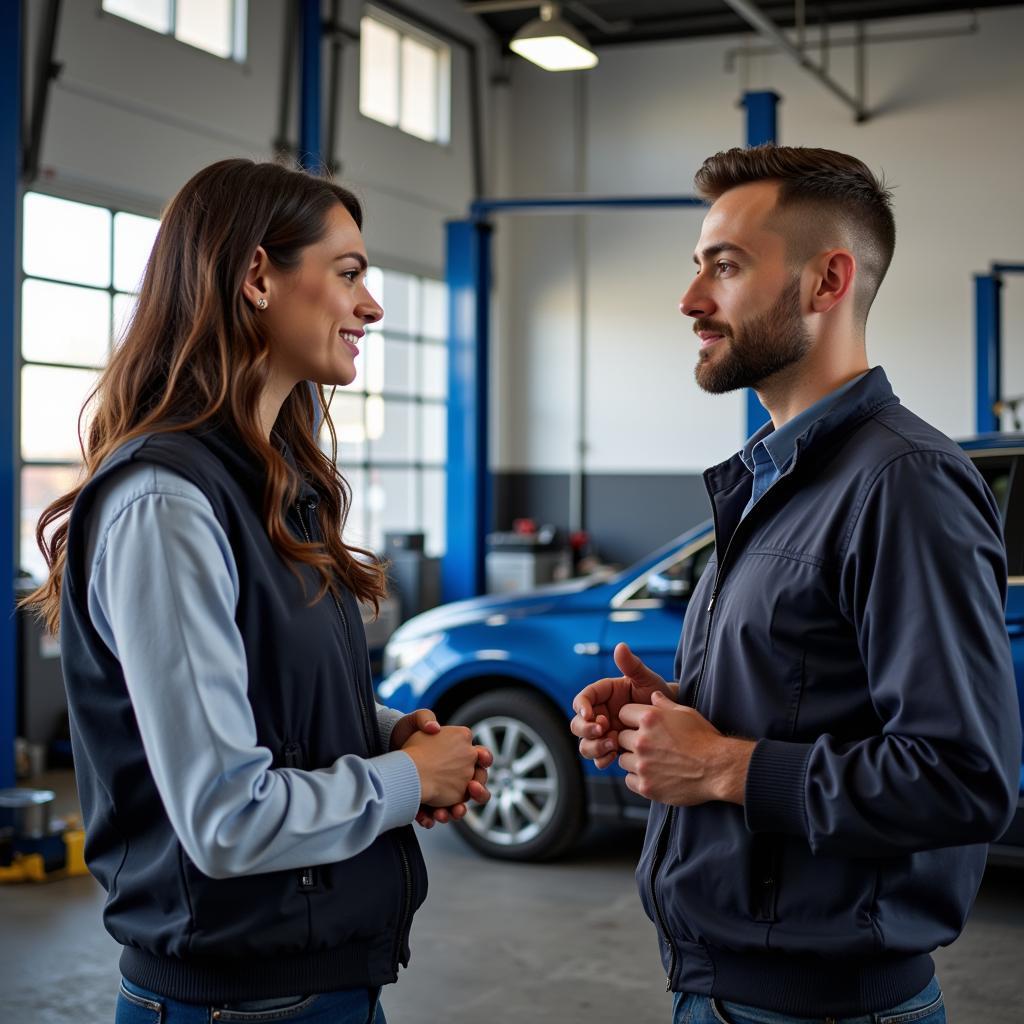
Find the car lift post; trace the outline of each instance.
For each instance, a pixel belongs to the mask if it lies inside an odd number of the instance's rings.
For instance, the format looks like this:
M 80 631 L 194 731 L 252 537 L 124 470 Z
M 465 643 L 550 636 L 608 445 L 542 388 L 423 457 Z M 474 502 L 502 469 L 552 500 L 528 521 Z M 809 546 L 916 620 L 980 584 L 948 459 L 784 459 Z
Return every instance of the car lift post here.
M 976 428 L 978 433 L 998 432 L 1001 428 L 1000 416 L 997 406 L 1002 397 L 1002 295 L 1003 275 L 1011 273 L 1024 273 L 1024 264 L 992 262 L 988 274 L 974 275 L 976 378 Z
M 18 263 L 17 228 L 21 147 L 21 57 L 23 0 L 11 0 L 2 6 L 3 15 L 0 19 L 0 583 L 4 601 L 0 609 L 0 789 L 15 786 L 14 742 L 17 705 L 17 625 L 14 612 L 17 533 L 15 466 L 17 433 L 15 391 L 17 352 L 15 325 L 17 267 Z

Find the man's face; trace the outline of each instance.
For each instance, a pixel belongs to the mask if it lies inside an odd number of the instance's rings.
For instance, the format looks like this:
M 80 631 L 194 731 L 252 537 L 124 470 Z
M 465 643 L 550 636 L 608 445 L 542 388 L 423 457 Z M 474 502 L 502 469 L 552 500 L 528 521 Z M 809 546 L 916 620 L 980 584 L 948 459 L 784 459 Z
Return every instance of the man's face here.
M 698 385 L 708 392 L 721 393 L 757 385 L 804 358 L 811 346 L 811 338 L 801 315 L 799 274 L 788 265 L 785 237 L 766 226 L 775 206 L 778 185 L 760 182 L 734 188 L 717 199 L 705 219 L 695 255 L 698 274 L 679 304 L 683 313 L 694 318 L 694 330 L 701 342 L 695 374 Z

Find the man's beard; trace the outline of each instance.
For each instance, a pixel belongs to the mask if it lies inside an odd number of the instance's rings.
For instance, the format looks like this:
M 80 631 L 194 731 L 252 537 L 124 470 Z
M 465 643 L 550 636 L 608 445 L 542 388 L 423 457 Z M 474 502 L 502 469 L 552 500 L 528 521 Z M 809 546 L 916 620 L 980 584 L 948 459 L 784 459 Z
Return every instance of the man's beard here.
M 724 325 L 711 320 L 696 320 L 694 330 L 712 330 L 722 334 L 724 339 L 713 348 L 726 348 L 717 358 L 701 353 L 694 374 L 699 387 L 710 393 L 720 394 L 747 387 L 755 388 L 769 378 L 801 360 L 809 351 L 811 339 L 801 317 L 799 304 L 800 280 L 796 276 L 769 310 L 740 325 L 734 334 Z

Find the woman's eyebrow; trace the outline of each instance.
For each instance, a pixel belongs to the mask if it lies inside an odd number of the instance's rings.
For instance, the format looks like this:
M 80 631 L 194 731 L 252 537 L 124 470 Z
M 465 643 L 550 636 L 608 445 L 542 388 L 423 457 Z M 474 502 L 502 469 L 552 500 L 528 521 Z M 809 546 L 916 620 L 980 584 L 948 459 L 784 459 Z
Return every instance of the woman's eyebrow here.
M 361 270 L 365 271 L 368 267 L 368 262 L 365 256 L 358 252 L 347 252 L 335 257 L 335 261 L 337 261 L 348 258 L 356 260 L 359 264 Z

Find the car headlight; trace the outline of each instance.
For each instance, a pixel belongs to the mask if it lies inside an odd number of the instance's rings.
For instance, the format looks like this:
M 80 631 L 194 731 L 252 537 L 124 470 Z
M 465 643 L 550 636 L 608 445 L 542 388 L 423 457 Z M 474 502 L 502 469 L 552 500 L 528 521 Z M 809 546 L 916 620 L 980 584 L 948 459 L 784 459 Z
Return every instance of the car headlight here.
M 395 672 L 409 668 L 426 657 L 429 653 L 443 638 L 443 632 L 404 640 L 394 640 L 386 645 L 383 660 L 383 672 L 385 677 L 389 676 Z

